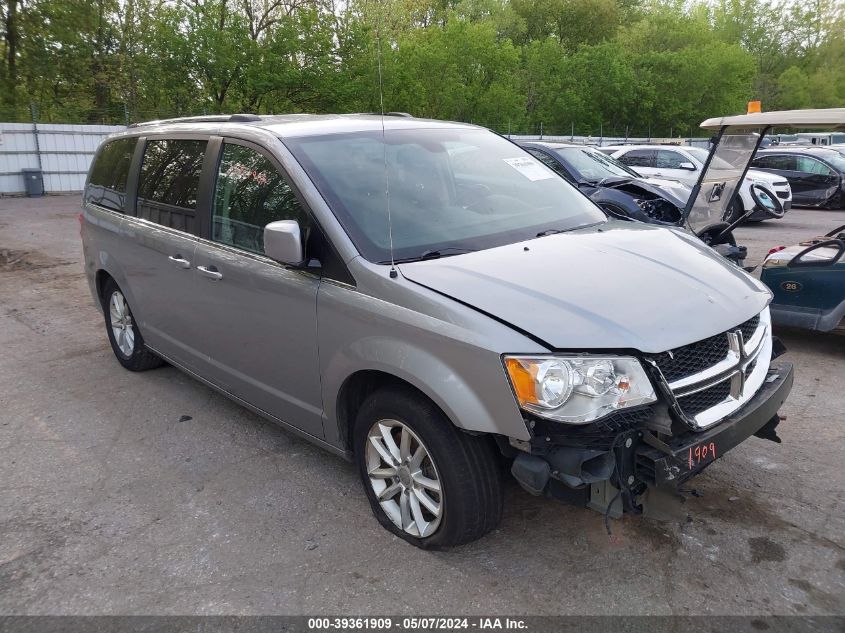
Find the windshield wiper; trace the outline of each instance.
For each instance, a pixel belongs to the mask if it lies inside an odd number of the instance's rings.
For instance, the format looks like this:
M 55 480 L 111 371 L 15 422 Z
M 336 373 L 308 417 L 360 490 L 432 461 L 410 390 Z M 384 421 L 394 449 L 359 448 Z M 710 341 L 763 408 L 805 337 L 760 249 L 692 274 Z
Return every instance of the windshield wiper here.
M 445 247 L 447 248 L 432 250 L 425 250 L 419 257 L 420 260 L 437 259 L 443 257 L 463 254 L 475 252 L 475 249 L 470 249 L 455 247 Z
M 633 177 L 615 176 L 609 176 L 599 180 L 581 180 L 578 184 L 579 186 L 601 187 L 618 185 L 619 184 L 630 181 Z
M 475 252 L 477 249 L 470 249 L 455 247 L 447 247 L 442 249 L 424 250 L 421 255 L 395 259 L 392 263 L 407 263 L 426 260 L 437 259 L 445 257 Z M 381 264 L 391 264 L 390 260 L 377 262 Z
M 555 234 L 563 233 L 573 229 L 549 229 L 540 232 L 536 234 L 537 238 Z
M 621 176 L 609 176 L 599 181 L 596 186 L 602 187 L 607 186 L 612 186 L 628 182 L 633 178 Z

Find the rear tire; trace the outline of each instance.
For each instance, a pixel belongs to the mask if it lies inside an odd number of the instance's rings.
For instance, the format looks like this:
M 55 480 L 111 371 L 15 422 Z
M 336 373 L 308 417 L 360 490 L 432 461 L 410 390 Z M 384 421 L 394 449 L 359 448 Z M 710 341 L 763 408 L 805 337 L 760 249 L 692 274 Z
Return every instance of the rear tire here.
M 374 514 L 383 527 L 412 544 L 423 549 L 451 547 L 476 540 L 497 526 L 501 520 L 503 505 L 503 483 L 494 443 L 487 437 L 469 435 L 456 428 L 437 406 L 423 396 L 408 389 L 386 387 L 370 395 L 362 405 L 357 415 L 353 433 L 355 461 Z
M 128 303 L 121 290 L 114 280 L 110 278 L 105 283 L 103 289 L 103 310 L 108 338 L 115 356 L 122 366 L 131 371 L 143 371 L 162 366 L 164 361 L 148 349 L 145 345 L 143 337 L 135 321 Z

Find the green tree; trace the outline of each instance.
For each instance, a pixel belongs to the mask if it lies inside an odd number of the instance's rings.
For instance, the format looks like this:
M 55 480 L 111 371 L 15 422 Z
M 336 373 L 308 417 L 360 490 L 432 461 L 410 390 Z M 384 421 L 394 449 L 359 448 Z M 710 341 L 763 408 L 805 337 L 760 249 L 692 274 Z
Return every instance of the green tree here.
M 498 42 L 495 30 L 490 22 L 472 23 L 456 18 L 449 20 L 444 28 L 415 29 L 404 34 L 393 47 L 382 51 L 385 56 L 385 107 L 390 110 L 407 111 L 420 116 L 481 122 L 485 124 L 496 125 L 521 116 L 524 105 L 518 86 L 519 52 L 510 41 Z

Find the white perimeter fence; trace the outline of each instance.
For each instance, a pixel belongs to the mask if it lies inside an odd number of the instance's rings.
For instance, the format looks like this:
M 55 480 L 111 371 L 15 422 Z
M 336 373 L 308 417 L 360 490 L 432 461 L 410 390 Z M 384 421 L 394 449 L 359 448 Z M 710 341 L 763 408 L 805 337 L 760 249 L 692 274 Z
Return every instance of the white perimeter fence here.
M 22 169 L 31 168 L 42 169 L 45 193 L 79 192 L 83 189 L 86 175 L 96 149 L 102 139 L 113 132 L 123 130 L 122 126 L 56 124 L 0 123 L 0 195 L 22 195 L 26 190 Z M 638 143 L 666 143 L 695 145 L 708 148 L 708 139 L 659 139 L 608 137 L 513 135 L 509 137 L 515 140 L 541 140 L 553 142 L 570 142 L 593 145 L 602 145 Z
M 83 189 L 87 172 L 97 146 L 104 137 L 116 131 L 123 130 L 124 126 L 15 123 L 0 123 L 0 195 L 19 195 L 25 192 L 25 184 L 21 170 L 27 168 L 42 169 L 45 193 L 77 192 Z
M 710 143 L 710 138 L 697 138 L 677 137 L 661 138 L 653 137 L 649 138 L 643 137 L 608 137 L 568 135 L 508 134 L 507 137 L 515 141 L 541 141 L 553 143 L 569 143 L 585 145 L 600 146 L 641 144 L 686 145 L 709 149 Z

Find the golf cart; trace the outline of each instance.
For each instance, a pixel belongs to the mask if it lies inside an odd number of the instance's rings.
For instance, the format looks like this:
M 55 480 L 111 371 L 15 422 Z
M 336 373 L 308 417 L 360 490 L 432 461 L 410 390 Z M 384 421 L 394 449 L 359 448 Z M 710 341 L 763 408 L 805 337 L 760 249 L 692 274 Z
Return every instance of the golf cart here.
M 771 309 L 772 321 L 776 324 L 845 334 L 845 224 L 822 236 L 803 241 L 793 246 L 772 248 L 763 265 L 761 281 L 769 287 L 773 294 Z
M 764 138 L 775 128 L 821 128 L 831 130 L 845 130 L 845 108 L 781 111 L 712 118 L 701 123 L 702 128 L 714 134 L 713 148 L 685 209 L 685 226 L 713 248 L 741 266 L 745 255 L 745 247 L 737 246 L 732 233 L 733 229 L 747 218 L 749 212 L 729 223 L 724 221 L 739 187 L 747 172 L 751 161 Z M 784 210 L 779 198 L 762 186 L 754 185 L 751 190 L 755 203 L 772 217 L 782 217 Z

